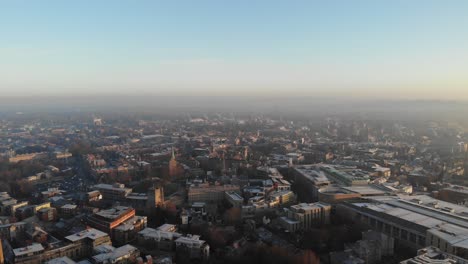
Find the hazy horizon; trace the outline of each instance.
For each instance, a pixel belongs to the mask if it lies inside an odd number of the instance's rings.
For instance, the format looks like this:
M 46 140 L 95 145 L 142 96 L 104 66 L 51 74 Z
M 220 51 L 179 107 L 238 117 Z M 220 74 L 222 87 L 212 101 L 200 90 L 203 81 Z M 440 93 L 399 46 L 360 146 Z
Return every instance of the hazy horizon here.
M 240 1 L 232 2 L 202 1 L 181 3 L 153 1 L 91 1 L 69 2 L 48 0 L 44 1 L 14 1 L 3 4 L 0 13 L 0 37 L 6 41 L 0 42 L 0 96 L 64 96 L 128 94 L 176 96 L 294 96 L 339 97 L 364 99 L 427 100 L 468 100 L 468 28 L 468 1 L 401 1 L 381 2 L 360 0 L 351 2 L 335 1 L 324 2 L 306 1 L 283 2 L 275 1 Z

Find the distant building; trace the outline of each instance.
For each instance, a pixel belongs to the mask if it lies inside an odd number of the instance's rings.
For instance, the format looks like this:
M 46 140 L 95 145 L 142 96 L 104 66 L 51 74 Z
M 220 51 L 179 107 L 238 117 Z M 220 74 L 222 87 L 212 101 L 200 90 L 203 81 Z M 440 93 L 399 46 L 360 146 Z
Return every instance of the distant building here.
M 55 155 L 56 159 L 67 159 L 72 157 L 72 153 L 66 152 L 56 152 Z
M 35 153 L 16 155 L 14 156 L 9 158 L 9 162 L 14 163 L 16 163 L 22 161 L 29 161 L 35 159 L 39 159 L 44 158 L 48 156 L 48 154 L 44 152 L 38 152 L 40 153 Z
M 235 185 L 218 185 L 200 184 L 198 185 L 194 185 L 189 187 L 188 194 L 188 202 L 191 203 L 197 202 L 216 203 L 222 201 L 225 197 L 225 192 L 228 191 L 228 192 L 233 191 L 239 192 L 240 190 L 239 186 Z
M 209 245 L 204 240 L 200 240 L 200 236 L 190 235 L 183 236 L 182 234 L 176 232 L 175 226 L 166 224 L 156 228 L 158 229 L 147 228 L 139 232 L 138 237 L 138 244 L 150 250 L 156 250 L 170 253 L 175 251 L 179 253 L 188 255 L 190 259 L 205 259 L 209 257 Z
M 125 184 L 122 184 L 116 183 L 112 185 L 110 184 L 98 184 L 93 186 L 93 188 L 101 193 L 102 197 L 103 200 L 111 202 L 122 201 L 120 202 L 125 201 L 127 195 L 131 193 L 133 189 L 129 188 L 125 188 Z
M 172 177 L 170 178 L 179 176 L 179 175 L 181 171 L 178 163 L 175 157 L 175 153 L 173 147 L 172 149 L 172 153 L 171 158 L 169 162 L 169 176 Z

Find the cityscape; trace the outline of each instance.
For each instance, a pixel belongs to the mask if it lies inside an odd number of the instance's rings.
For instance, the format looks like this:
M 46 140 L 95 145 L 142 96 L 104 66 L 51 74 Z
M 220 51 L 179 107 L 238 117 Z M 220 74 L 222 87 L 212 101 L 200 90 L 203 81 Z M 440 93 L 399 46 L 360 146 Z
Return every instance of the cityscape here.
M 468 20 L 468 2 L 462 1 L 268 1 L 109 1 L 43 1 L 6 1 L 0 4 L 0 203 L 0 264 L 229 264 L 240 263 L 329 264 L 468 264 Z

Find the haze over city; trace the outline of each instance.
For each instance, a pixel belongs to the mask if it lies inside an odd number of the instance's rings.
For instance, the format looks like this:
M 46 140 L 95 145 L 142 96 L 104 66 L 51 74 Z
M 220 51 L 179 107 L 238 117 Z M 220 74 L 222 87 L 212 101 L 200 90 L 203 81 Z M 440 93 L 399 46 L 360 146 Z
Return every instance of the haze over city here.
M 10 1 L 0 4 L 0 89 L 2 96 L 49 95 L 120 95 L 141 94 L 145 95 L 222 96 L 234 95 L 251 96 L 307 96 L 369 99 L 440 100 L 468 100 L 468 80 L 466 72 L 468 65 L 468 3 L 464 1 L 291 1 L 137 1 Z
M 256 0 L 223 1 L 95 0 L 17 0 L 0 2 L 0 264 L 397 264 L 468 264 L 468 1 L 403 0 L 385 1 L 357 0 L 302 1 Z

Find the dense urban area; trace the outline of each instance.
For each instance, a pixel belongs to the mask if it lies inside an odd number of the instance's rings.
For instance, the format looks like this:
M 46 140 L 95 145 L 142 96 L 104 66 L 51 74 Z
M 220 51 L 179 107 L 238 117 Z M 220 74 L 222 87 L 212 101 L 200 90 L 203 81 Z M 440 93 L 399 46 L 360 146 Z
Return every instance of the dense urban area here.
M 256 114 L 216 113 L 174 113 L 167 115 L 147 113 L 103 112 L 90 113 L 77 111 L 46 114 L 30 112 L 3 114 L 0 119 L 0 263 L 34 264 L 179 263 L 328 263 L 332 264 L 423 263 L 468 263 L 468 186 L 468 136 L 465 124 L 431 119 L 411 119 L 400 116 L 384 119 L 377 119 L 360 115 L 339 115 L 304 117 L 271 113 Z

